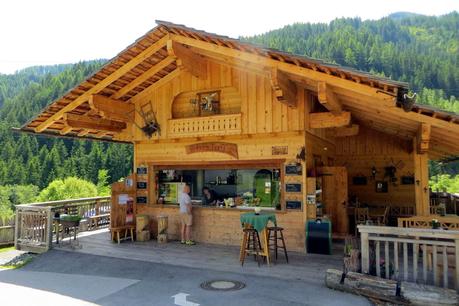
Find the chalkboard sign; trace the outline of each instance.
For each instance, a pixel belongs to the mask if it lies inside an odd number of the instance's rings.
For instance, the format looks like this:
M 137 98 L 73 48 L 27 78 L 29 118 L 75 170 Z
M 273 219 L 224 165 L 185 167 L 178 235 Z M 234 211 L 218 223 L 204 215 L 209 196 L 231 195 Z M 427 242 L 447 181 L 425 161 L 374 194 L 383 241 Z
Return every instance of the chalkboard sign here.
M 147 182 L 137 182 L 137 189 L 147 189 Z
M 140 175 L 142 175 L 147 174 L 147 167 L 138 167 L 136 173 Z
M 145 196 L 140 196 L 136 197 L 136 203 L 139 204 L 146 204 L 147 202 L 147 197 Z
M 285 188 L 286 192 L 300 192 L 302 191 L 302 187 L 301 184 L 291 183 L 287 183 L 289 184 L 285 184 Z
M 414 176 L 402 176 L 401 179 L 401 184 L 404 185 L 413 185 L 415 182 Z
M 286 208 L 289 209 L 301 209 L 301 201 L 297 201 L 291 200 L 293 201 L 286 201 Z
M 367 178 L 364 176 L 356 176 L 352 178 L 353 184 L 354 185 L 367 185 Z
M 295 165 L 286 165 L 285 168 L 285 175 L 302 175 L 302 167 L 303 166 L 294 164 Z

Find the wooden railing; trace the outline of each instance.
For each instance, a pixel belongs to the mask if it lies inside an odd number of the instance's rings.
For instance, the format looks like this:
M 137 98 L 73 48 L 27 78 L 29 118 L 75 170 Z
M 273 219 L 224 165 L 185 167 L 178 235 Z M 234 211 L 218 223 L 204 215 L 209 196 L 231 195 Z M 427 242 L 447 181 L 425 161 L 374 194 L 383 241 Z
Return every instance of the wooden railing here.
M 198 117 L 178 119 L 170 119 L 168 122 L 168 137 L 175 138 L 201 136 L 212 136 L 236 134 L 241 134 L 241 114 L 231 114 L 229 115 L 219 115 L 204 117 Z
M 427 284 L 432 284 L 436 286 L 453 287 L 459 292 L 459 231 L 407 228 L 387 227 L 358 225 L 361 237 L 362 269 L 363 274 L 373 272 L 379 277 L 390 278 Z
M 53 222 L 53 218 L 56 212 L 79 215 L 89 220 L 94 219 L 99 223 L 99 217 L 103 216 L 104 223 L 102 225 L 109 225 L 110 199 L 109 195 L 108 197 L 98 197 L 56 201 L 43 202 L 17 205 L 16 208 L 15 231 L 14 240 L 16 248 L 19 249 L 37 253 L 47 252 L 52 246 L 53 234 L 57 234 Z
M 459 216 L 455 217 L 453 216 L 449 217 L 445 217 L 432 215 L 433 216 L 416 216 L 408 218 L 398 218 L 398 227 L 409 228 L 421 228 L 432 229 L 432 220 L 435 219 L 440 223 L 439 226 L 440 228 L 452 230 L 459 230 Z

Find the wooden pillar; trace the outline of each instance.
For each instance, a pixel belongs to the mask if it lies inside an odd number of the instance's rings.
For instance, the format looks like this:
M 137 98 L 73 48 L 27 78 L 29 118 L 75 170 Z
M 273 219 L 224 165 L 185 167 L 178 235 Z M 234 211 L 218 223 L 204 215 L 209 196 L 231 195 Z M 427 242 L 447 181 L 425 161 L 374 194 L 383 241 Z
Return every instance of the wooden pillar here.
M 414 166 L 415 186 L 416 215 L 421 216 L 426 216 L 430 215 L 430 201 L 429 184 L 428 161 L 428 154 L 424 153 L 420 154 L 417 148 L 417 144 L 418 142 L 416 138 L 414 138 L 413 143 Z

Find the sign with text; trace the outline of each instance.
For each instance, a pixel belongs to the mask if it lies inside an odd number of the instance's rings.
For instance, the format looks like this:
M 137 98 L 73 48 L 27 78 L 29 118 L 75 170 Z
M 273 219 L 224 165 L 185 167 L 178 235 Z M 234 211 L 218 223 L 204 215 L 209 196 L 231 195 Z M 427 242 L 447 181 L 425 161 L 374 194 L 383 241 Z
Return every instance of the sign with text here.
M 186 153 L 189 154 L 207 152 L 214 152 L 223 153 L 231 156 L 237 159 L 238 159 L 238 149 L 237 144 L 228 143 L 222 142 L 205 142 L 203 143 L 199 143 L 186 146 Z

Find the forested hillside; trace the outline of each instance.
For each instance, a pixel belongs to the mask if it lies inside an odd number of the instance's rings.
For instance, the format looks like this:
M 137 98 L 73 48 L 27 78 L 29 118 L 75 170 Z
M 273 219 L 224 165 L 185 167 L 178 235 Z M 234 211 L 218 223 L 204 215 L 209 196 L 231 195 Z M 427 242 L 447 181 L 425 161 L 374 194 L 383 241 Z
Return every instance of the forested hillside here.
M 97 183 L 99 169 L 107 169 L 111 182 L 127 175 L 131 168 L 132 153 L 129 145 L 112 144 L 90 141 L 81 141 L 33 136 L 11 132 L 10 127 L 18 127 L 30 119 L 49 103 L 60 96 L 89 75 L 101 67 L 104 61 L 81 62 L 77 64 L 27 68 L 12 75 L 0 75 L 0 166 L 0 185 L 16 184 L 25 185 L 32 184 L 42 189 L 55 179 L 70 176 L 76 176 Z
M 337 19 L 328 24 L 295 24 L 254 37 L 247 37 L 243 39 L 286 51 L 317 58 L 409 82 L 412 89 L 420 95 L 418 102 L 429 104 L 451 111 L 459 112 L 459 102 L 455 97 L 459 97 L 459 14 L 454 12 L 440 17 L 429 17 L 404 13 L 373 21 L 363 21 L 359 19 Z M 60 65 L 28 68 L 11 75 L 0 75 L 0 185 L 31 184 L 42 189 L 55 179 L 76 176 L 97 184 L 99 169 L 108 169 L 109 182 L 115 181 L 129 173 L 131 169 L 132 149 L 129 145 L 39 137 L 13 133 L 9 128 L 20 126 L 39 112 L 43 108 L 103 65 L 104 60 L 98 60 L 70 65 Z M 459 173 L 459 166 L 450 164 L 446 167 L 433 167 L 433 174 L 443 171 L 451 173 Z

